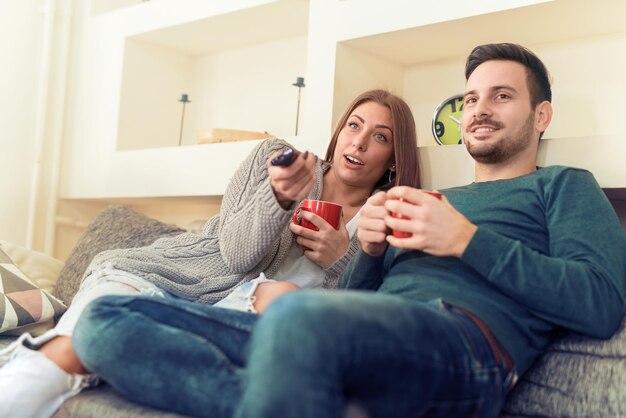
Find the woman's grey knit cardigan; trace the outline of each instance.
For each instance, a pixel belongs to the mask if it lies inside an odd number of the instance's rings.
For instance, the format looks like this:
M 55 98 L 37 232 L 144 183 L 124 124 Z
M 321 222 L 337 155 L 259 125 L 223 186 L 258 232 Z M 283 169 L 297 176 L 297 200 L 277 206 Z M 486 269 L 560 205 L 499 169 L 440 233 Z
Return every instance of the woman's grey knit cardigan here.
M 155 284 L 160 288 L 185 299 L 207 303 L 214 303 L 225 297 L 236 287 L 256 277 L 263 272 L 270 278 L 276 273 L 287 257 L 290 247 L 295 244 L 294 235 L 288 228 L 293 208 L 285 211 L 279 204 L 271 188 L 266 162 L 271 154 L 288 146 L 284 140 L 270 139 L 259 144 L 241 165 L 230 181 L 222 201 L 220 213 L 209 219 L 200 234 L 184 233 L 174 237 L 161 238 L 148 247 L 105 251 L 97 255 L 88 267 L 84 277 L 92 271 L 108 266 L 140 276 Z M 323 288 L 336 288 L 339 275 L 359 248 L 355 233 L 348 250 L 336 263 L 326 270 Z M 329 164 L 319 159 L 316 170 L 316 180 L 308 199 L 319 199 L 322 193 L 323 175 L 329 168 Z

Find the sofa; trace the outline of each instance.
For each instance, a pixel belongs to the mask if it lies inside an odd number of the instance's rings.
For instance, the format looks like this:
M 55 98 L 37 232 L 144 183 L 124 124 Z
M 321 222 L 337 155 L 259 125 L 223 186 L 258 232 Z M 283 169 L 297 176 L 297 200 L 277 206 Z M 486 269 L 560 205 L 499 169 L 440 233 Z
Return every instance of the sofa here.
M 500 418 L 557 417 L 626 417 L 626 329 L 623 321 L 617 333 L 610 340 L 597 340 L 570 333 L 559 337 L 520 380 L 510 395 Z M 39 334 L 53 325 L 52 321 L 62 315 L 63 304 L 69 305 L 78 287 L 83 272 L 94 255 L 103 250 L 147 245 L 162 236 L 178 234 L 184 230 L 147 217 L 123 206 L 115 205 L 104 208 L 89 225 L 65 263 L 5 242 L 0 241 L 0 258 L 5 254 L 4 264 L 0 263 L 0 274 L 18 274 L 40 289 L 46 302 L 49 319 L 28 325 L 20 324 L 11 330 L 0 333 L 0 346 L 8 344 L 23 330 Z M 126 400 L 105 383 L 95 388 L 88 389 L 64 403 L 54 416 L 56 418 L 181 417 L 180 415 L 158 411 Z

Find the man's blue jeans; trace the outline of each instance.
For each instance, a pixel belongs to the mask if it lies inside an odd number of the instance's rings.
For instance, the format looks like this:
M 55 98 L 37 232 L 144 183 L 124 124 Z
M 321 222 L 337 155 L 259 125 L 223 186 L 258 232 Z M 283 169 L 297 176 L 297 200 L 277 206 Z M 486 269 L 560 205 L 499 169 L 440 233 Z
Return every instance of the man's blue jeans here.
M 85 312 L 74 333 L 75 349 L 86 367 L 101 376 L 130 399 L 156 407 L 195 416 L 257 418 L 272 417 L 323 418 L 344 417 L 347 405 L 364 412 L 366 417 L 497 417 L 506 395 L 507 370 L 497 364 L 490 346 L 477 326 L 463 314 L 437 300 L 427 303 L 419 303 L 395 296 L 368 292 L 340 291 L 301 291 L 282 296 L 262 316 L 175 300 L 138 297 L 104 297 L 94 302 Z

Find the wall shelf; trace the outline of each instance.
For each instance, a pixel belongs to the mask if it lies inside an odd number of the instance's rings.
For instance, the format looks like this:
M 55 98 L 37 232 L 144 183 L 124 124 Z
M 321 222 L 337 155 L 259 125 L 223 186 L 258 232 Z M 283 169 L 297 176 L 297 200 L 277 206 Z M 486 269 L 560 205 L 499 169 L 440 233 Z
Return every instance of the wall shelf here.
M 500 42 L 514 42 L 526 45 L 540 45 L 546 43 L 560 42 L 625 32 L 623 18 L 626 14 L 626 3 L 619 0 L 600 0 L 596 2 L 581 0 L 555 0 L 557 1 L 520 2 L 516 8 L 501 1 L 502 9 L 482 10 L 467 10 L 465 16 L 455 18 L 454 14 L 448 13 L 443 16 L 435 15 L 431 18 L 415 16 L 415 25 L 408 28 L 354 37 L 352 35 L 359 35 L 360 31 L 347 29 L 339 35 L 339 41 L 347 47 L 369 53 L 383 60 L 407 67 L 418 64 L 444 60 L 454 57 L 465 57 L 474 46 L 485 43 Z M 441 3 L 441 8 L 453 8 L 460 5 L 453 1 Z M 400 14 L 404 5 L 401 1 L 398 10 L 391 10 L 386 13 Z
M 269 132 L 322 155 L 337 116 L 351 99 L 364 90 L 377 87 L 388 88 L 404 96 L 415 114 L 420 147 L 436 146 L 430 128 L 432 113 L 441 100 L 463 90 L 463 62 L 469 47 L 488 41 L 525 42 L 545 60 L 554 77 L 555 115 L 546 137 L 569 145 L 554 145 L 572 164 L 598 171 L 605 187 L 621 187 L 626 180 L 616 167 L 602 162 L 625 149 L 623 143 L 605 139 L 619 133 L 626 87 L 620 66 L 599 64 L 611 54 L 626 55 L 626 28 L 621 28 L 620 16 L 626 15 L 626 1 L 600 0 L 601 6 L 578 0 L 514 0 L 474 3 L 450 0 L 426 8 L 407 0 L 390 0 L 382 12 L 377 1 L 315 2 L 292 0 L 189 1 L 183 9 L 177 1 L 160 0 L 141 7 L 130 7 L 96 17 L 86 34 L 78 68 L 82 76 L 77 83 L 72 119 L 69 124 L 61 196 L 65 198 L 83 198 L 222 195 L 229 177 L 257 141 L 195 145 L 195 138 L 185 138 L 183 147 L 177 146 L 180 123 L 179 94 L 187 90 L 192 101 L 184 128 L 191 135 L 197 129 L 226 128 Z M 295 65 L 308 75 L 301 117 L 303 131 L 297 138 L 292 136 L 296 93 L 286 72 L 272 82 L 257 82 L 248 95 L 234 87 L 241 79 L 230 64 L 249 58 L 272 42 L 290 42 L 306 45 Z M 439 163 L 466 159 L 462 152 L 451 150 L 423 150 L 425 171 L 440 184 L 459 184 L 472 172 L 466 168 L 450 170 Z M 182 84 L 176 86 L 142 75 L 140 54 L 156 48 L 158 58 L 179 54 L 191 64 L 171 78 Z M 266 76 L 290 60 L 288 52 L 246 62 L 246 70 Z M 149 92 L 169 90 L 167 106 L 157 103 Z M 236 56 L 216 74 L 209 74 L 216 53 L 220 62 Z M 128 63 L 135 58 L 138 63 L 133 74 Z M 229 91 L 215 94 L 221 87 Z M 268 125 L 276 121 L 276 130 Z
M 125 37 L 119 110 L 117 150 L 126 150 L 196 144 L 200 131 L 211 129 L 228 129 L 267 132 L 279 136 L 293 135 L 296 116 L 297 91 L 291 84 L 305 73 L 307 42 L 308 1 L 278 1 L 205 17 Z M 259 111 L 269 107 L 275 110 L 271 113 Z

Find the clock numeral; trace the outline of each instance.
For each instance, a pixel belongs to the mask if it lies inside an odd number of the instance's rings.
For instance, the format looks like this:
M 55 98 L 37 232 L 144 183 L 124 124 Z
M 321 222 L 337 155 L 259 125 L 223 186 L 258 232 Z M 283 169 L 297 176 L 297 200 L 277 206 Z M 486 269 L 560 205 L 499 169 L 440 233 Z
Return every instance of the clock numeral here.
M 459 110 L 462 111 L 463 111 L 464 107 L 464 99 L 462 98 L 452 98 L 448 103 L 451 107 L 451 111 L 452 113 L 456 113 L 457 111 L 457 102 L 460 103 L 460 107 Z
M 435 124 L 435 128 L 436 134 L 440 139 L 445 133 L 445 126 L 442 122 L 438 121 Z

